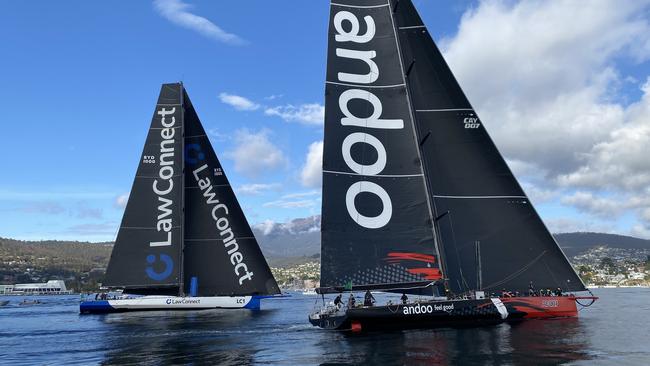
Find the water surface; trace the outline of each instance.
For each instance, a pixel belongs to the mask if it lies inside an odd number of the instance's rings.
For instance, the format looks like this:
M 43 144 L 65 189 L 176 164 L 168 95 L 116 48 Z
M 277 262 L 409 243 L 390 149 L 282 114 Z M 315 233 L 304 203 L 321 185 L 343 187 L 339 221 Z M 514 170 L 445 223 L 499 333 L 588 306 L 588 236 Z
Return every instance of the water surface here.
M 593 292 L 602 298 L 594 305 L 581 311 L 578 319 L 536 320 L 478 328 L 395 331 L 354 335 L 314 328 L 307 321 L 307 315 L 321 297 L 292 294 L 291 298 L 263 300 L 261 311 L 237 310 L 219 310 L 172 312 L 146 312 L 80 316 L 78 312 L 78 296 L 39 297 L 43 304 L 30 306 L 17 306 L 23 297 L 0 297 L 11 300 L 11 304 L 0 308 L 0 364 L 16 365 L 31 364 L 48 365 L 100 364 L 113 365 L 204 364 L 239 365 L 258 364 L 285 365 L 352 365 L 483 364 L 490 365 L 557 364 L 650 365 L 650 289 L 623 288 L 619 289 L 598 289 Z M 385 300 L 386 295 L 377 297 L 381 301 Z

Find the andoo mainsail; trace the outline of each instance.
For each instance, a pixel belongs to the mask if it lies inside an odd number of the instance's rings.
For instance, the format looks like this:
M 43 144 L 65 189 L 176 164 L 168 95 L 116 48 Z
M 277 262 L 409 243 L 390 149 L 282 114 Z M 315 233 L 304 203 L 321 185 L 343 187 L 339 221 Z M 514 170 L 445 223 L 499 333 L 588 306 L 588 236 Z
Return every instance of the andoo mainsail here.
M 281 293 L 217 157 L 182 84 L 163 84 L 130 195 L 107 270 L 103 287 L 123 290 L 123 294 L 112 300 L 103 295 L 97 300 L 80 303 L 80 313 L 98 313 L 141 310 L 165 310 L 231 308 L 260 309 L 260 299 Z
M 434 295 L 433 300 L 385 306 L 322 307 L 308 317 L 313 325 L 328 329 L 364 329 L 422 327 L 445 325 L 490 323 L 516 319 L 577 316 L 575 292 L 586 291 L 585 286 L 545 226 L 499 152 L 461 89 L 410 0 L 339 0 L 331 3 L 327 68 L 323 176 L 321 272 L 321 294 L 371 290 Z

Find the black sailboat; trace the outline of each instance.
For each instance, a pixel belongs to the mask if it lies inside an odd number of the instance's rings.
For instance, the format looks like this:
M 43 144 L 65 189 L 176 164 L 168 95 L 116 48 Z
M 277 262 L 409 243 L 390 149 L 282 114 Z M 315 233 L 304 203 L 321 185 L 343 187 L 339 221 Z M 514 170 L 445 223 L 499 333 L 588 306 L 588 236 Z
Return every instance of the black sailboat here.
M 494 297 L 492 293 L 540 295 L 530 287 L 552 289 L 556 294 L 583 291 L 587 289 L 547 229 L 491 139 L 457 82 L 410 0 L 341 0 L 331 3 L 328 46 L 323 174 L 321 294 L 349 291 L 377 290 L 434 295 L 437 300 L 415 304 L 324 308 L 310 315 L 311 324 L 332 329 L 427 326 L 531 317 L 577 316 L 575 296 L 538 296 Z
M 110 299 L 104 298 L 82 302 L 79 309 L 83 313 L 147 310 L 226 308 L 259 308 L 261 298 L 279 294 L 280 291 L 184 87 L 180 82 L 162 86 L 144 148 L 107 270 L 103 286 L 113 290 L 121 289 L 125 295 Z

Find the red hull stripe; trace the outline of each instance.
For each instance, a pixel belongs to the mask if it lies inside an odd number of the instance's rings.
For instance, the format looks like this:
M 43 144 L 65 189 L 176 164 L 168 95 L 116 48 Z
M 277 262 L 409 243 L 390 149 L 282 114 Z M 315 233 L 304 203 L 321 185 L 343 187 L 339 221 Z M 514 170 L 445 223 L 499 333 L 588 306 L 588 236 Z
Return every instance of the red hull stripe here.
M 502 298 L 500 299 L 508 308 L 516 311 L 525 313 L 525 318 L 542 318 L 565 317 L 576 317 L 578 313 L 574 296 L 559 296 L 557 297 L 524 297 Z

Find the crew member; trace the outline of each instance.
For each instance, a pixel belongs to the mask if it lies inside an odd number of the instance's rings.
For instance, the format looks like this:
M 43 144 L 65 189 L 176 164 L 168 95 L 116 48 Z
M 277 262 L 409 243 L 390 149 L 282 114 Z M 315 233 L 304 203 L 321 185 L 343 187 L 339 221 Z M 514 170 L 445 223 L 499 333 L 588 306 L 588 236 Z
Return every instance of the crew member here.
M 533 281 L 530 281 L 529 288 L 529 296 L 536 296 L 533 284 Z
M 401 297 L 402 303 L 402 304 L 406 305 L 408 300 L 408 298 L 404 292 Z
M 374 302 L 375 304 L 375 299 L 371 293 L 370 290 L 367 290 L 364 297 L 364 306 L 373 306 Z
M 335 305 L 337 309 L 341 309 L 340 308 L 342 301 L 342 294 L 339 294 L 334 300 L 334 305 Z
M 356 301 L 354 294 L 351 293 L 349 298 L 348 301 L 348 308 L 354 308 Z
M 559 296 L 563 296 L 562 291 L 560 287 L 558 287 L 556 291 L 556 295 Z

